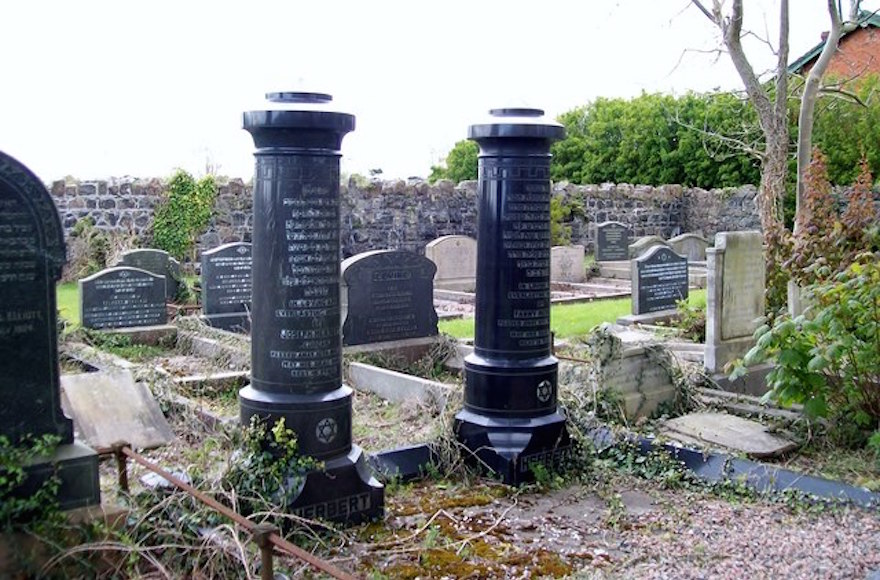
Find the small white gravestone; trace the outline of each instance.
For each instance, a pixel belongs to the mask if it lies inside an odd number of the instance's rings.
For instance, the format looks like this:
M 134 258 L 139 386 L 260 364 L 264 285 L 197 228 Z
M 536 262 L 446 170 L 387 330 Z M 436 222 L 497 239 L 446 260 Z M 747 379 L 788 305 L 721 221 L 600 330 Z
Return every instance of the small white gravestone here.
M 575 245 L 573 246 L 555 246 L 551 248 L 550 260 L 551 270 L 551 281 L 580 283 L 585 282 L 586 278 L 584 263 L 585 253 L 585 249 L 583 245 Z
M 763 238 L 761 232 L 723 232 L 716 235 L 716 247 L 707 249 L 707 266 L 708 278 L 705 365 L 708 372 L 715 373 L 722 372 L 728 363 L 745 355 L 754 343 L 753 334 L 757 327 L 760 319 L 765 313 L 765 268 L 762 246 Z
M 434 287 L 439 289 L 474 292 L 476 282 L 477 241 L 470 237 L 459 235 L 448 235 L 436 239 L 428 243 L 425 248 L 425 257 L 434 262 L 437 267 L 437 271 L 434 280 Z

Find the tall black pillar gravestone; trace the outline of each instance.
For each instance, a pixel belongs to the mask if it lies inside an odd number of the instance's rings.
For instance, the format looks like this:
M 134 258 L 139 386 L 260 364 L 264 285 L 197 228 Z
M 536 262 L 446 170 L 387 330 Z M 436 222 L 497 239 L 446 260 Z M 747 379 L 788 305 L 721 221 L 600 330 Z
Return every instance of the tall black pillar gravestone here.
M 60 220 L 49 193 L 36 176 L 16 160 L 0 151 L 0 396 L 3 402 L 0 406 L 0 435 L 15 445 L 46 435 L 55 435 L 61 440 L 53 456 L 39 458 L 26 468 L 26 479 L 13 493 L 25 498 L 41 487 L 46 480 L 56 474 L 60 482 L 57 499 L 62 510 L 100 504 L 97 454 L 87 446 L 74 441 L 72 421 L 64 415 L 61 409 L 57 336 L 56 285 L 66 260 L 66 252 Z
M 476 288 L 476 320 L 474 352 L 465 359 L 464 407 L 456 416 L 455 428 L 458 439 L 507 483 L 516 485 L 534 479 L 533 464 L 555 467 L 570 450 L 571 444 L 564 418 L 557 409 L 557 359 L 552 355 L 550 323 L 550 192 L 549 169 L 551 143 L 564 137 L 564 127 L 543 117 L 543 111 L 534 109 L 495 109 L 486 122 L 469 126 L 469 137 L 479 144 L 478 242 Z
M 241 424 L 247 425 L 255 414 L 272 425 L 281 418 L 297 435 L 300 453 L 322 461 L 325 469 L 310 471 L 290 508 L 299 516 L 345 522 L 357 522 L 382 516 L 384 509 L 384 488 L 370 473 L 362 449 L 352 443 L 352 388 L 342 384 L 342 355 L 340 309 L 340 211 L 339 172 L 341 141 L 355 126 L 355 116 L 333 111 L 329 94 L 285 92 L 268 94 L 266 110 L 244 112 L 243 125 L 255 141 L 254 224 L 252 251 L 253 294 L 251 315 L 252 357 L 251 383 L 240 391 Z

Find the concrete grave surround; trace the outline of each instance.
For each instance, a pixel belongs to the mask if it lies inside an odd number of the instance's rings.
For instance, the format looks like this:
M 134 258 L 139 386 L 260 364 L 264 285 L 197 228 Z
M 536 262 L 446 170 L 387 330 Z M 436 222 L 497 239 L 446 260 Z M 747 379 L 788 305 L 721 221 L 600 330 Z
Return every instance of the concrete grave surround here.
M 59 364 L 58 356 L 56 286 L 67 257 L 60 220 L 48 191 L 30 170 L 12 157 L 0 152 L 0 394 L 4 402 L 0 407 L 0 434 L 16 446 L 27 437 L 58 436 L 59 444 L 50 457 L 41 457 L 25 466 L 25 480 L 10 491 L 17 497 L 29 497 L 54 475 L 59 479 L 58 500 L 62 510 L 100 504 L 97 454 L 92 449 L 74 440 L 73 422 L 63 412 L 60 402 Z
M 551 248 L 550 257 L 550 271 L 551 281 L 582 283 L 586 280 L 586 276 L 584 264 L 585 253 L 585 249 L 583 245 L 576 245 L 572 246 L 555 246 Z
M 425 245 L 425 257 L 432 261 L 438 267 L 434 279 L 434 287 L 440 289 L 473 292 L 476 282 L 477 241 L 471 237 L 460 235 L 441 236 Z
M 343 329 L 343 345 L 348 346 L 438 335 L 438 319 L 433 303 L 433 282 L 436 266 L 431 260 L 410 252 L 389 250 L 378 250 L 357 255 L 343 261 L 341 286 Z
M 655 246 L 663 246 L 671 249 L 671 247 L 662 237 L 655 235 L 648 235 L 640 238 L 628 246 L 628 250 L 630 259 L 635 259 L 642 255 Z
M 763 238 L 761 232 L 723 232 L 716 235 L 716 247 L 707 249 L 707 266 L 708 278 L 705 365 L 708 371 L 714 373 L 721 372 L 726 364 L 743 356 L 755 344 L 752 336 L 765 312 L 765 268 L 762 246 Z
M 600 389 L 611 389 L 622 396 L 625 415 L 630 419 L 650 416 L 662 403 L 675 401 L 677 389 L 667 369 L 659 363 L 660 357 L 670 357 L 670 353 L 662 351 L 662 347 L 650 333 L 605 323 L 599 330 L 608 342 L 603 347 L 603 352 L 597 358 L 602 361 L 597 380 L 581 374 L 587 372 L 585 365 L 560 361 L 560 381 L 581 389 L 595 381 Z
M 156 401 L 145 384 L 135 382 L 129 370 L 117 369 L 110 371 L 61 376 L 62 400 L 65 408 L 75 420 L 77 431 L 88 445 L 98 448 L 108 448 L 120 441 L 128 443 L 135 449 L 149 449 L 165 445 L 174 439 L 174 435 Z
M 596 260 L 601 262 L 604 261 L 616 261 L 627 260 L 629 256 L 628 249 L 632 235 L 632 229 L 620 222 L 614 221 L 606 221 L 595 225 Z
M 165 278 L 147 271 L 130 267 L 115 267 L 100 271 L 86 278 L 79 280 L 80 314 L 81 325 L 86 328 L 101 329 L 109 329 L 161 325 L 167 323 L 167 315 L 165 307 Z
M 678 301 L 687 299 L 689 289 L 688 260 L 664 245 L 656 245 L 631 262 L 632 286 L 632 314 L 640 315 L 676 309 Z
M 153 249 L 134 249 L 122 253 L 116 265 L 142 269 L 165 278 L 165 300 L 169 302 L 175 301 L 179 287 L 179 282 L 181 278 L 180 263 L 163 250 Z
M 226 330 L 249 329 L 249 314 L 251 309 L 252 289 L 252 248 L 250 243 L 229 243 L 202 253 L 201 263 L 202 311 L 206 322 L 213 326 Z
M 671 238 L 667 241 L 668 245 L 677 253 L 686 256 L 689 262 L 702 262 L 706 260 L 706 251 L 710 244 L 706 238 L 694 233 L 687 233 Z

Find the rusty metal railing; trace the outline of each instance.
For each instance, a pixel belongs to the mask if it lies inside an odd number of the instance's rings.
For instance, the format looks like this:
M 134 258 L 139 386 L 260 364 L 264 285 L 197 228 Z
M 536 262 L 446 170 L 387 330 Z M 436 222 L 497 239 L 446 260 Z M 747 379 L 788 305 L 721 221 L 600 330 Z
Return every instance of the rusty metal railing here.
M 355 580 L 354 576 L 338 568 L 291 543 L 280 536 L 276 527 L 269 524 L 257 524 L 186 483 L 151 462 L 131 449 L 127 444 L 117 444 L 104 452 L 112 453 L 116 457 L 119 487 L 124 491 L 129 492 L 127 458 L 131 458 L 135 462 L 163 478 L 178 488 L 186 492 L 199 501 L 240 525 L 250 532 L 253 540 L 261 550 L 261 579 L 270 580 L 274 579 L 273 553 L 275 548 L 301 560 L 318 570 L 340 580 Z

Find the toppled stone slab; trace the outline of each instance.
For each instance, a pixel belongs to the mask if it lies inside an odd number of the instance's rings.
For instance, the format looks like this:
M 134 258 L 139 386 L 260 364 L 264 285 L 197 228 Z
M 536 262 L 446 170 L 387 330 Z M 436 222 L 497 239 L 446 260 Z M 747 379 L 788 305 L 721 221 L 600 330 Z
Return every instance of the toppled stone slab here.
M 766 426 L 758 422 L 722 413 L 694 413 L 666 421 L 664 427 L 665 433 L 673 439 L 679 434 L 690 440 L 698 440 L 709 444 L 744 453 L 754 458 L 775 457 L 797 448 L 798 444 L 780 436 L 769 433 Z
M 106 449 L 119 442 L 125 442 L 137 449 L 150 449 L 168 444 L 175 437 L 153 396 L 144 383 L 135 383 L 131 371 L 120 369 L 98 372 L 61 376 L 62 405 L 66 413 L 73 418 L 76 431 L 87 444 L 98 449 Z

